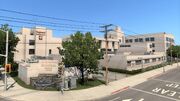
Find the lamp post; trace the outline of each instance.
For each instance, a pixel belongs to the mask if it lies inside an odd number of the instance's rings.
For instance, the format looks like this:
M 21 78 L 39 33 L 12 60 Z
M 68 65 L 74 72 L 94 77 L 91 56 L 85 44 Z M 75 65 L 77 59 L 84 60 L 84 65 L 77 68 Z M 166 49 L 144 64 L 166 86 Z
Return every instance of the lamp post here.
M 8 64 L 8 40 L 9 32 L 7 31 L 5 31 L 1 29 L 0 30 L 6 33 L 6 54 L 5 55 L 1 54 L 0 55 L 1 56 L 2 56 L 6 58 L 5 61 L 5 66 Z M 7 72 L 5 67 L 4 67 L 5 69 L 5 74 L 4 78 L 5 84 L 5 92 L 7 89 L 7 73 L 6 72 Z

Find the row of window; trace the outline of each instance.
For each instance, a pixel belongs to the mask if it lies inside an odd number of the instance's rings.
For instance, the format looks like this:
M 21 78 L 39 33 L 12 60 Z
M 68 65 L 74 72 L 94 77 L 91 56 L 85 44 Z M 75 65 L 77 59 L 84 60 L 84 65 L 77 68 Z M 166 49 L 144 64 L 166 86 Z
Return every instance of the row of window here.
M 131 47 L 131 45 L 120 45 L 120 47 Z
M 153 57 L 152 62 L 162 61 L 164 59 L 162 58 L 154 58 Z M 142 64 L 142 60 L 136 60 L 135 63 L 137 65 L 141 65 Z M 145 58 L 144 63 L 150 63 L 150 59 L 146 59 Z M 130 66 L 131 65 L 131 61 L 127 61 L 127 65 Z
M 35 49 L 29 49 L 29 55 L 34 55 L 35 53 Z M 50 48 L 49 50 L 49 54 L 52 54 L 52 50 Z
M 167 37 L 166 36 L 166 41 L 170 42 L 174 42 L 174 39 Z
M 134 39 L 134 42 L 142 42 L 146 41 L 147 42 L 151 41 L 155 41 L 155 38 L 153 37 L 148 37 L 144 39 L 142 38 L 138 38 Z M 133 41 L 133 39 L 126 39 L 126 43 L 132 43 Z

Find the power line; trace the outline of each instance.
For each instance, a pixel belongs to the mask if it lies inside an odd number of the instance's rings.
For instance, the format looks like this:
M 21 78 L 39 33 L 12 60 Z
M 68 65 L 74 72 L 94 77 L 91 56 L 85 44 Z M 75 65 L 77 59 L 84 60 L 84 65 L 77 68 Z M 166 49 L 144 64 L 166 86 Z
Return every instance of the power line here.
M 90 25 L 77 25 L 71 24 L 57 23 L 45 21 L 42 21 L 29 19 L 20 18 L 14 17 L 4 16 L 0 16 L 0 17 L 4 18 L 8 19 L 6 18 L 11 19 L 20 20 L 24 21 L 37 22 L 48 24 L 60 25 L 69 26 L 82 27 L 90 27 L 94 28 L 95 27 L 96 28 L 100 26 L 98 26 L 92 25 L 94 26 Z
M 91 31 L 95 30 L 93 31 L 99 31 L 99 29 L 94 29 L 88 28 L 78 27 L 80 28 L 73 27 L 61 26 L 57 25 L 45 24 L 32 22 L 23 21 L 13 20 L 4 19 L 0 19 L 2 21 L 14 22 L 18 23 L 22 23 L 34 25 L 40 25 L 45 26 L 58 27 L 58 28 L 61 27 L 69 29 L 80 29 L 93 30 Z
M 50 19 L 57 20 L 67 21 L 71 22 L 82 23 L 90 24 L 101 25 L 105 25 L 102 23 L 89 22 L 85 21 L 73 20 L 69 19 L 59 18 L 47 16 L 35 14 L 22 12 L 11 10 L 4 9 L 0 9 L 0 11 L 14 13 L 24 15 L 26 15 L 38 17 Z
M 66 31 L 73 32 L 78 32 L 76 31 L 85 32 L 98 32 L 100 31 L 96 31 L 86 30 L 87 31 L 83 30 L 72 30 L 64 29 L 50 28 L 50 30 L 61 31 L 68 32 Z M 14 25 L 8 24 L 8 26 L 16 28 L 24 28 L 37 29 L 45 29 L 43 28 L 38 28 L 40 27 L 37 28 L 28 26 L 24 26 Z M 2 23 L 1 25 L 3 25 Z

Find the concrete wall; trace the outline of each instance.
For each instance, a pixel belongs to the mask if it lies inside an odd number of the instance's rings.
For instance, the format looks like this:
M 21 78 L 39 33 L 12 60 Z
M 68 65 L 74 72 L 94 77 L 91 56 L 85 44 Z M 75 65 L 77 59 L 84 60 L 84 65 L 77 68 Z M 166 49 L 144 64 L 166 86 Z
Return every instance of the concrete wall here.
M 58 72 L 58 60 L 39 60 L 39 63 L 20 63 L 19 65 L 18 72 L 19 70 L 18 77 L 27 84 L 30 84 L 30 78 L 32 77 L 36 77 L 40 74 L 57 74 Z
M 125 44 L 121 44 L 118 50 L 119 53 L 130 52 L 132 53 L 130 54 L 140 54 L 151 53 L 152 52 L 152 48 L 150 48 L 151 43 L 127 43 Z M 125 46 L 131 46 L 129 47 L 123 47 Z
M 131 55 L 123 53 L 118 53 L 120 54 L 117 54 L 113 56 L 109 57 L 109 61 L 108 64 L 109 68 L 123 69 L 128 70 L 132 70 L 141 69 L 142 67 L 145 68 L 149 66 L 151 66 L 159 64 L 165 61 L 165 58 L 163 54 L 146 55 Z M 106 66 L 105 65 L 104 60 L 100 60 L 100 67 Z M 136 61 L 139 61 L 137 60 L 142 61 L 138 64 L 136 64 Z M 149 63 L 146 63 L 145 60 L 149 60 Z M 128 61 L 131 61 L 131 63 L 129 66 Z M 156 59 L 155 63 L 153 60 L 152 62 L 152 59 Z M 160 57 L 160 61 L 159 59 Z

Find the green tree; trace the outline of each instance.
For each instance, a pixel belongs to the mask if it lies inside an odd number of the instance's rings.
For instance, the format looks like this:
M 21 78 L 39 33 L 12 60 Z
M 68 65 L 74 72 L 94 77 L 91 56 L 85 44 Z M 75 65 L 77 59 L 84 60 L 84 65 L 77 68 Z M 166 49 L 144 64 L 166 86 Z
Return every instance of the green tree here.
M 6 23 L 5 25 L 1 25 L 0 29 L 2 29 L 0 30 L 0 54 L 6 54 L 6 33 L 2 31 L 1 32 L 1 30 L 7 31 L 9 31 L 9 44 L 8 49 L 9 47 L 8 54 L 8 63 L 9 63 L 13 64 L 14 62 L 14 58 L 13 60 L 14 56 L 14 53 L 13 53 L 15 50 L 15 48 L 19 40 L 15 35 L 15 34 L 12 30 Z M 5 58 L 4 57 L 0 57 L 0 63 L 2 66 L 5 62 Z
M 180 46 L 176 45 L 177 46 L 172 46 L 169 48 L 168 48 L 167 52 L 168 56 L 171 56 L 171 49 L 172 51 L 172 57 L 177 57 L 177 54 L 180 58 Z
M 64 50 L 60 50 L 60 54 L 64 56 L 63 61 L 66 67 L 76 66 L 80 71 L 81 73 L 81 83 L 84 84 L 85 80 L 84 72 L 87 71 L 89 73 L 97 73 L 98 71 L 98 59 L 99 59 L 101 54 L 98 50 L 100 47 L 99 43 L 97 42 L 95 38 L 93 38 L 90 32 L 85 33 L 85 36 L 84 34 L 80 32 L 77 32 L 73 35 L 71 35 L 70 40 L 62 43 L 63 49 Z

